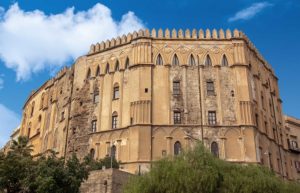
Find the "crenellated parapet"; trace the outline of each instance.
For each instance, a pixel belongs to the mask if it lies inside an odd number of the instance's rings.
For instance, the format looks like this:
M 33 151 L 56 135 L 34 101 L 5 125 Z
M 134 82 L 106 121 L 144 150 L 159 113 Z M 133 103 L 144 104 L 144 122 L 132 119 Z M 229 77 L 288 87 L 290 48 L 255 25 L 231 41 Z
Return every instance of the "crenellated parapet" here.
M 174 29 L 170 30 L 168 28 L 164 30 L 160 28 L 159 30 L 153 29 L 150 31 L 147 29 L 135 31 L 126 35 L 119 36 L 110 40 L 103 41 L 100 43 L 93 44 L 90 46 L 90 50 L 88 54 L 89 55 L 105 51 L 119 46 L 124 45 L 131 43 L 131 41 L 142 38 L 157 39 L 162 39 L 171 40 L 169 39 L 188 40 L 233 40 L 240 39 L 245 41 L 248 46 L 250 50 L 254 51 L 261 62 L 265 64 L 268 69 L 271 69 L 268 63 L 262 56 L 254 45 L 249 39 L 243 32 L 236 29 L 232 31 L 229 29 L 225 30 L 221 29 L 218 30 L 214 29 L 212 30 L 208 29 L 204 30 L 202 29 L 198 30 L 194 29 L 192 30 L 188 29 L 184 30 L 180 29 L 178 30 Z

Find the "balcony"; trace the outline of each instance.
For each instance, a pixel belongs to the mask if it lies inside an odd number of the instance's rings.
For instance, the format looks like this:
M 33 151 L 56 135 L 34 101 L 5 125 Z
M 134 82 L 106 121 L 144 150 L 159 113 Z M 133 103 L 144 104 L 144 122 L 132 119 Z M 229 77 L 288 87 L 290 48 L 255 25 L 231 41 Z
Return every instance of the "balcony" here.
M 300 148 L 298 147 L 298 143 L 296 141 L 288 140 L 288 146 L 289 150 L 295 153 L 300 153 Z

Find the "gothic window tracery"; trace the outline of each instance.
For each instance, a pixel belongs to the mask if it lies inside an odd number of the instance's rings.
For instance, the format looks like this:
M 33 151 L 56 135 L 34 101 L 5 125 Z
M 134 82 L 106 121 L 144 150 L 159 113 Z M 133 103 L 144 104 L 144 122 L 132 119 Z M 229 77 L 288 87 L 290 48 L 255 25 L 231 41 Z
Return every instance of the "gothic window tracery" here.
M 173 57 L 172 61 L 172 65 L 178 66 L 179 64 L 179 60 L 177 55 L 176 53 Z
M 222 66 L 228 66 L 228 61 L 226 55 L 223 55 L 222 60 Z
M 163 60 L 161 54 L 158 54 L 156 61 L 156 65 L 163 65 Z
M 207 54 L 205 62 L 205 66 L 212 66 L 212 62 L 210 56 L 208 55 Z
M 195 59 L 193 55 L 192 54 L 189 58 L 189 65 L 191 66 L 195 66 L 196 64 L 196 63 Z

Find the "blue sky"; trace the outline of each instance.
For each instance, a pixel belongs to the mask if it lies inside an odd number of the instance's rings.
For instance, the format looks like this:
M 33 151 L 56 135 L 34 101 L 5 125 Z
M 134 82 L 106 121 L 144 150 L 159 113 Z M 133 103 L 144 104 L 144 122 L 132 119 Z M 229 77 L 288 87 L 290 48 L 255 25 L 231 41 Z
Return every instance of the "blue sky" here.
M 75 58 L 87 52 L 90 44 L 142 27 L 153 28 L 196 28 L 211 29 L 228 28 L 232 29 L 237 28 L 245 32 L 266 59 L 273 67 L 277 76 L 279 77 L 280 93 L 283 103 L 284 113 L 300 118 L 300 105 L 299 101 L 300 93 L 300 75 L 299 77 L 300 67 L 298 56 L 300 49 L 300 0 L 268 0 L 264 1 L 242 0 L 233 0 L 229 1 L 219 0 L 204 1 L 198 0 L 130 0 L 108 0 L 102 1 L 84 0 L 69 1 L 53 0 L 0 0 L 0 147 L 7 140 L 11 130 L 19 124 L 23 105 L 30 92 L 38 87 L 47 80 L 62 66 L 71 64 Z

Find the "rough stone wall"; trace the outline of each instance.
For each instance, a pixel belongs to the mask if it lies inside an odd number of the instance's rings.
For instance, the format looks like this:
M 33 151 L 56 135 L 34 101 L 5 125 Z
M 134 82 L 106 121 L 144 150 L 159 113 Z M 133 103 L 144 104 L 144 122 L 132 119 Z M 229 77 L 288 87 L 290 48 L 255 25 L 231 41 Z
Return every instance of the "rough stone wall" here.
M 128 181 L 132 174 L 115 169 L 108 169 L 106 170 L 99 170 L 90 172 L 90 174 L 87 180 L 81 184 L 80 191 L 82 193 L 122 193 L 122 188 Z

